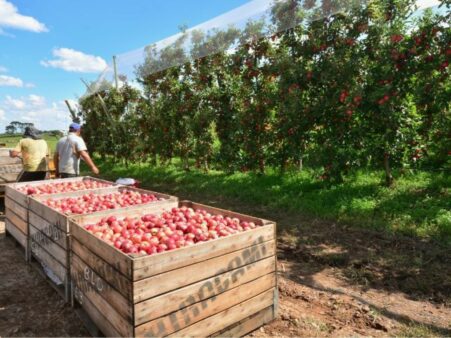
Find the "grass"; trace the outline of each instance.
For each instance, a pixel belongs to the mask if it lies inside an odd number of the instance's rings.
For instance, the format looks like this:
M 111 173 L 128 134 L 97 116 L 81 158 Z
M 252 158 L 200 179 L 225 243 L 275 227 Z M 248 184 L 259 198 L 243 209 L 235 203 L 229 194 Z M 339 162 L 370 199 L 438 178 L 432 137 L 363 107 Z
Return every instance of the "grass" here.
M 9 135 L 3 134 L 1 135 L 0 136 L 0 144 L 5 144 L 4 148 L 5 147 L 8 148 L 14 148 L 22 137 L 22 135 Z M 46 140 L 52 153 L 56 150 L 56 145 L 60 137 L 58 136 L 52 136 L 46 133 L 43 134 L 43 139 Z
M 154 167 L 147 164 L 132 164 L 127 167 L 106 161 L 100 164 L 102 176 L 109 179 L 115 179 L 119 177 L 132 177 L 141 181 L 144 187 L 177 195 L 197 196 L 229 198 L 245 204 L 262 207 L 277 214 L 283 211 L 291 213 L 300 213 L 304 216 L 340 222 L 351 226 L 364 227 L 396 233 L 399 232 L 424 238 L 432 237 L 451 244 L 451 176 L 444 173 L 416 171 L 399 177 L 394 187 L 388 188 L 382 185 L 383 173 L 379 171 L 358 171 L 348 176 L 343 183 L 330 186 L 326 183 L 317 179 L 319 173 L 310 170 L 282 175 L 273 170 L 262 176 L 251 173 L 237 173 L 229 175 L 221 171 L 211 171 L 207 173 L 197 170 L 185 172 L 177 163 L 169 166 Z
M 405 325 L 401 327 L 396 336 L 399 337 L 446 337 L 448 334 L 448 330 L 444 329 L 432 327 L 424 324 L 416 323 L 411 323 Z

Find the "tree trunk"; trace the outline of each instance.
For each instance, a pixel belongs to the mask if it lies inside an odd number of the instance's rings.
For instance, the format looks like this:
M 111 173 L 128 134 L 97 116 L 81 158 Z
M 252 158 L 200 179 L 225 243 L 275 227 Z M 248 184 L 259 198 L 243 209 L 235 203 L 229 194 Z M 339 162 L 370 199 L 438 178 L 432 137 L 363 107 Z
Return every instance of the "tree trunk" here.
M 281 161 L 280 166 L 280 171 L 282 175 L 286 172 L 287 162 L 287 161 L 284 157 Z
M 189 164 L 189 160 L 187 156 L 185 155 L 184 154 L 182 161 L 183 165 L 183 169 L 186 171 L 190 171 Z
M 385 174 L 386 184 L 388 187 L 392 186 L 392 185 L 394 181 L 391 170 L 389 162 L 389 156 L 386 152 L 384 155 L 384 166 Z
M 265 170 L 265 162 L 263 158 L 261 158 L 259 162 L 259 168 L 260 174 L 264 174 Z
M 298 164 L 299 166 L 299 171 L 300 173 L 303 169 L 303 160 L 302 156 L 299 160 Z

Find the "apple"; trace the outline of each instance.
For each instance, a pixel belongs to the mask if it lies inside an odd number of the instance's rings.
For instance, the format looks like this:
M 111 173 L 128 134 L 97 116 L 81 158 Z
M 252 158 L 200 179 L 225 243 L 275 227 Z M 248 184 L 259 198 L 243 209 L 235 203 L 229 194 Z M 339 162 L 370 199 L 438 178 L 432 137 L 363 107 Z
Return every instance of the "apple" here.
M 102 182 L 90 179 L 86 179 L 78 182 L 62 182 L 50 183 L 32 186 L 29 184 L 26 185 L 17 189 L 19 191 L 27 194 L 28 195 L 38 195 L 53 194 L 60 193 L 94 189 L 102 188 L 112 186 L 112 183 L 106 182 Z
M 149 214 L 140 217 L 128 217 L 112 216 L 103 218 L 95 224 L 86 225 L 85 229 L 107 243 L 128 254 L 135 253 L 150 255 L 193 245 L 197 243 L 211 240 L 237 233 L 253 229 L 258 226 L 253 222 L 242 221 L 238 218 L 220 215 L 213 215 L 202 209 L 194 210 L 192 208 L 182 207 L 163 212 L 160 216 Z M 62 203 L 54 201 L 55 205 L 70 204 L 75 199 L 70 199 Z M 115 203 L 126 199 L 122 196 L 113 197 Z M 102 201 L 97 201 L 95 205 L 103 205 Z M 134 200 L 140 200 L 135 195 Z
M 151 194 L 147 194 L 125 189 L 123 191 L 105 194 L 98 194 L 90 193 L 74 198 L 66 198 L 55 200 L 51 198 L 47 199 L 44 203 L 48 206 L 61 212 L 67 214 L 84 214 L 111 209 L 115 209 L 134 205 L 150 203 L 162 200 Z M 156 218 L 156 225 L 161 227 L 164 223 L 160 218 Z M 112 216 L 107 219 L 108 224 L 116 221 L 116 216 Z M 130 227 L 136 226 L 136 224 L 131 224 Z

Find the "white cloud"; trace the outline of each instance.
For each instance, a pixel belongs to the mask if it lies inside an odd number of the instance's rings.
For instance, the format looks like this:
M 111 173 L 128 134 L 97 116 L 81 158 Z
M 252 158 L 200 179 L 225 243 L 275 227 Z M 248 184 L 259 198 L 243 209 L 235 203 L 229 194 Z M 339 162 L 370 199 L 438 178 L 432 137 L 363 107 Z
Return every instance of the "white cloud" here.
M 46 101 L 44 97 L 32 94 L 28 96 L 28 99 L 31 105 L 36 107 L 43 106 L 45 105 Z
M 14 77 L 5 75 L 0 75 L 0 86 L 20 87 L 21 87 L 25 86 L 24 85 L 23 81 L 19 78 Z
M 2 66 L 0 66 L 0 73 L 4 73 L 8 71 L 8 69 L 6 67 Z
M 430 7 L 434 7 L 440 5 L 440 1 L 438 0 L 417 0 L 416 4 L 419 10 L 420 9 L 425 9 Z
M 4 128 L 12 121 L 16 120 L 18 121 L 34 123 L 37 128 L 41 130 L 66 130 L 70 122 L 70 115 L 64 101 L 49 101 L 44 97 L 33 94 L 28 96 L 18 97 L 7 96 L 2 100 L 0 100 L 0 132 L 3 132 Z
M 103 71 L 107 66 L 107 64 L 104 59 L 98 56 L 91 55 L 78 51 L 68 48 L 55 48 L 52 54 L 57 59 L 51 60 L 41 61 L 41 64 L 46 67 L 59 68 L 71 72 L 91 73 L 95 73 Z
M 21 110 L 25 108 L 26 106 L 26 102 L 23 100 L 19 99 L 15 99 L 8 95 L 5 100 L 4 102 L 7 108 L 18 110 Z
M 4 86 L 21 88 L 23 87 L 27 88 L 31 88 L 35 87 L 35 85 L 31 83 L 26 83 L 21 79 L 16 77 L 4 75 L 0 75 L 0 87 Z
M 6 0 L 0 0 L 0 32 L 4 32 L 1 28 L 11 28 L 16 29 L 25 30 L 38 33 L 48 31 L 47 27 L 42 23 L 30 16 L 26 16 L 19 13 L 17 8 L 11 3 Z

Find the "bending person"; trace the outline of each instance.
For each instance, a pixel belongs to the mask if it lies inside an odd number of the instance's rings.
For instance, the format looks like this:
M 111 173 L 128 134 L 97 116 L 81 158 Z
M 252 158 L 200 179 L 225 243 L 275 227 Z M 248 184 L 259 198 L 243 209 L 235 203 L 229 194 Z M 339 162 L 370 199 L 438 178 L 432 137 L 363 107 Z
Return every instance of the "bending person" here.
M 23 174 L 19 177 L 18 182 L 22 182 L 44 180 L 47 174 L 47 162 L 49 155 L 49 148 L 47 142 L 41 138 L 37 129 L 33 127 L 26 127 L 22 138 L 14 149 L 10 151 L 10 157 L 22 157 L 23 165 Z

